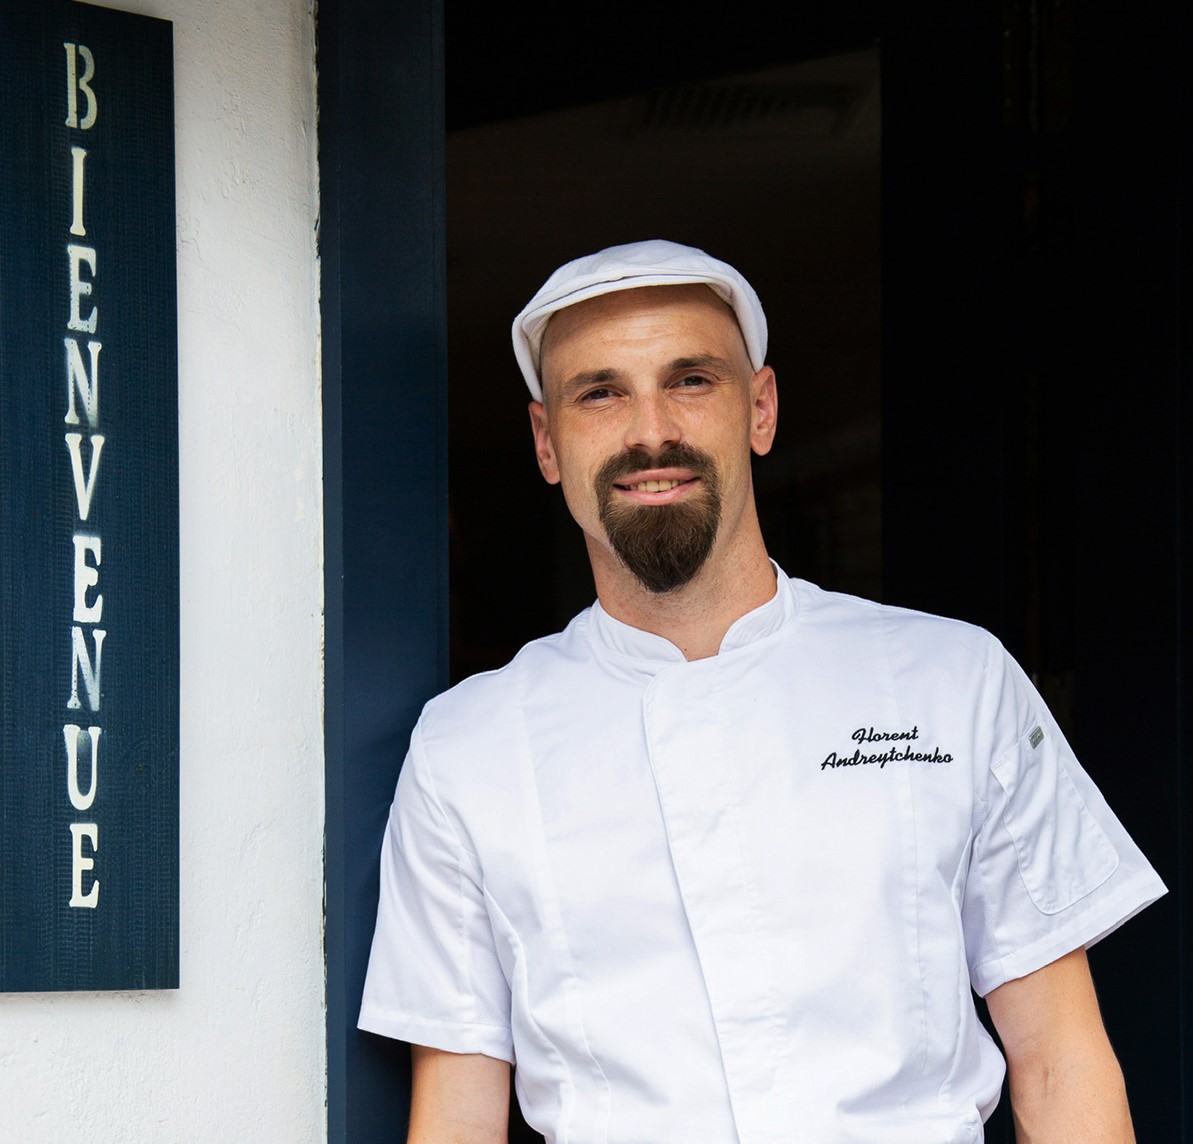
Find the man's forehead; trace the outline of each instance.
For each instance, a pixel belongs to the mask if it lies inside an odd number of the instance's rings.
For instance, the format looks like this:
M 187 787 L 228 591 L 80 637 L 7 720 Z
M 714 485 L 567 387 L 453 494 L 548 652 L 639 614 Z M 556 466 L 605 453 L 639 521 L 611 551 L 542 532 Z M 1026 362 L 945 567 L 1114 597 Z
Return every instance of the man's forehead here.
M 613 292 L 584 300 L 555 312 L 548 319 L 542 336 L 542 352 L 544 359 L 550 348 L 569 336 L 580 332 L 603 333 L 612 338 L 633 319 L 648 320 L 662 327 L 699 324 L 708 327 L 710 335 L 718 335 L 732 326 L 741 340 L 741 332 L 733 309 L 705 284 L 644 286 Z

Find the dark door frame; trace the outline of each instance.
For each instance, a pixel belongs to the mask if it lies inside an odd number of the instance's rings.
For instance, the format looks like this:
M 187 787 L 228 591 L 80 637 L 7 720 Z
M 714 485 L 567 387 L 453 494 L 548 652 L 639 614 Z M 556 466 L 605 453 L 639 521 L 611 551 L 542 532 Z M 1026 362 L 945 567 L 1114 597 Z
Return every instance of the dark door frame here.
M 447 548 L 442 15 L 441 0 L 375 4 L 357 0 L 319 0 L 317 19 L 318 56 L 325 559 L 326 911 L 328 1139 L 335 1144 L 404 1140 L 408 1089 L 405 1046 L 355 1030 L 378 893 L 378 854 L 387 810 L 410 733 L 424 701 L 447 684 Z

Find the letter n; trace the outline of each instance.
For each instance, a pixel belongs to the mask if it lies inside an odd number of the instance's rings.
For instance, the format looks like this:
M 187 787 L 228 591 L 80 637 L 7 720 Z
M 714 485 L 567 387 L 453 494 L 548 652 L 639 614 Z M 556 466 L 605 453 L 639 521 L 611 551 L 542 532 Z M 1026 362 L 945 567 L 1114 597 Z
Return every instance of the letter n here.
M 80 421 L 76 408 L 76 391 L 81 398 L 88 423 L 93 428 L 97 427 L 98 419 L 99 377 L 98 358 L 103 343 L 95 340 L 87 341 L 91 367 L 89 377 L 77 339 L 68 336 L 64 338 L 68 392 L 68 409 L 64 419 L 67 424 L 78 425 Z
M 71 695 L 66 706 L 70 709 L 77 709 L 81 707 L 78 691 L 79 676 L 81 672 L 90 710 L 99 711 L 101 696 L 101 673 L 102 647 L 106 634 L 105 630 L 93 629 L 95 649 L 94 661 L 90 656 L 86 644 L 83 629 L 75 624 L 72 628 L 72 640 Z

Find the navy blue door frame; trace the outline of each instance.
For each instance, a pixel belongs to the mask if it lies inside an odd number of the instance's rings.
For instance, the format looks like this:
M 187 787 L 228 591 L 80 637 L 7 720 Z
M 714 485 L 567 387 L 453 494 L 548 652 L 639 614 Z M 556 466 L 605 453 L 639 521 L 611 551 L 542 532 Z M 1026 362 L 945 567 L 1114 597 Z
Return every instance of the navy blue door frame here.
M 406 1047 L 354 1030 L 377 900 L 377 860 L 384 819 L 412 727 L 423 702 L 447 682 L 447 599 L 442 22 L 440 0 L 404 0 L 391 4 L 320 0 L 318 7 L 319 145 L 321 205 L 325 557 L 326 919 L 328 1094 L 328 1139 L 336 1144 L 404 1140 L 407 1099 Z

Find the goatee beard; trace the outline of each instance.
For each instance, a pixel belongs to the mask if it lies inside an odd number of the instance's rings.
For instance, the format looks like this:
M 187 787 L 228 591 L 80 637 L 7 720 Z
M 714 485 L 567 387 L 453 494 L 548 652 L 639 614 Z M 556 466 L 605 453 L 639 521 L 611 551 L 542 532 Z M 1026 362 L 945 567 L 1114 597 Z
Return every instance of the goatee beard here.
M 618 558 L 648 591 L 660 595 L 685 586 L 699 572 L 712 549 L 720 523 L 721 501 L 718 475 L 714 459 L 696 448 L 678 443 L 655 457 L 643 449 L 632 449 L 610 458 L 599 470 L 595 479 L 599 518 Z M 701 494 L 672 504 L 640 505 L 614 495 L 614 486 L 621 477 L 656 468 L 686 468 L 701 480 Z

